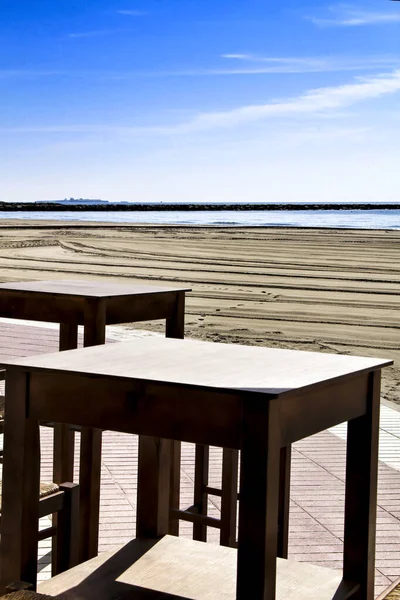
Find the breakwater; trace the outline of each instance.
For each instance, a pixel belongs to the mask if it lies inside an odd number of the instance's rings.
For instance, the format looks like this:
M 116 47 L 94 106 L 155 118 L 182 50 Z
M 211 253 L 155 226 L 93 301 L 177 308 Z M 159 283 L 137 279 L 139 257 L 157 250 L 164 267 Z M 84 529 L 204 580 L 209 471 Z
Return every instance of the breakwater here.
M 400 210 L 400 203 L 281 203 L 124 203 L 112 203 L 104 202 L 100 204 L 64 204 L 56 202 L 0 202 L 0 211 L 17 212 L 25 212 L 29 211 L 42 212 L 54 211 L 61 212 L 67 211 L 76 212 L 135 211 L 139 212 L 168 211 L 303 211 L 328 210 L 332 211 L 349 210 L 363 211 L 368 210 Z

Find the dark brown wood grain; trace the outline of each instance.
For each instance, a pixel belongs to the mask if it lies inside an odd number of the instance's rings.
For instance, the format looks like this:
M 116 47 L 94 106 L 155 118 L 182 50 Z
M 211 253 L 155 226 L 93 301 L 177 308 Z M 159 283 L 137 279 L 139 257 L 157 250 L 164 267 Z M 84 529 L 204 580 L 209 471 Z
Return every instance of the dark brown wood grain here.
M 75 438 L 73 430 L 67 425 L 55 423 L 54 428 L 53 461 L 53 481 L 59 484 L 67 481 L 72 482 L 74 478 L 74 446 Z M 78 347 L 78 324 L 60 323 L 59 342 L 59 350 L 62 351 L 73 349 Z
M 279 487 L 279 502 L 278 525 L 278 545 L 277 556 L 281 558 L 288 558 L 289 527 L 289 515 L 290 493 L 291 456 L 291 445 L 285 446 L 280 450 L 280 464 Z
M 2 501 L 0 578 L 3 584 L 21 580 L 31 582 L 35 587 L 37 575 L 37 544 L 39 509 L 39 478 L 40 474 L 39 423 L 29 417 L 27 410 L 27 400 L 29 375 L 22 371 L 7 374 L 6 383 L 6 396 Z
M 102 438 L 100 429 L 82 428 L 81 435 L 80 462 L 80 510 L 79 517 L 80 525 L 79 529 L 80 549 L 79 555 L 80 561 L 86 560 L 97 555 L 98 551 L 98 536 L 100 501 L 101 455 Z
M 53 280 L 43 281 L 0 283 L 0 313 L 3 317 L 61 323 L 77 323 L 82 326 L 85 321 L 85 308 L 89 300 L 105 300 L 107 308 L 107 324 L 171 318 L 175 310 L 176 294 L 181 295 L 190 290 L 189 288 L 178 288 L 114 283 L 95 280 Z
M 166 316 L 166 324 L 165 333 L 166 337 L 180 339 L 184 339 L 185 307 L 185 292 L 176 293 L 173 299 L 172 310 Z M 174 510 L 179 510 L 180 502 L 180 481 L 181 459 L 181 442 L 174 439 L 171 449 L 171 470 L 170 493 L 170 516 L 172 516 Z M 170 518 L 169 533 L 173 535 L 179 535 L 179 519 L 175 518 Z
M 35 371 L 30 374 L 31 388 L 34 392 L 30 408 L 32 415 L 42 421 L 54 421 L 62 423 L 72 423 L 87 427 L 93 426 L 97 428 L 160 437 L 197 443 L 203 442 L 209 445 L 221 445 L 225 447 L 238 449 L 240 444 L 241 401 L 239 392 L 222 392 L 179 385 L 178 389 L 173 384 L 167 383 L 132 381 L 125 378 L 108 378 L 95 375 L 91 376 L 75 375 L 70 372 L 52 371 Z
M 239 451 L 223 448 L 222 467 L 221 500 L 221 520 L 220 545 L 231 547 L 236 547 L 237 502 L 238 484 L 238 471 Z
M 349 421 L 347 438 L 346 479 L 345 506 L 344 550 L 343 572 L 344 579 L 350 582 L 356 582 L 360 584 L 359 591 L 354 595 L 354 600 L 374 600 L 374 583 L 377 501 L 378 450 L 379 438 L 380 380 L 380 373 L 371 373 L 368 379 L 367 409 L 364 415 Z
M 263 600 L 276 600 L 276 567 L 278 536 L 279 475 L 281 447 L 279 403 L 276 399 L 267 403 L 255 400 L 251 402 L 245 402 L 242 425 L 241 471 L 240 486 L 237 583 L 237 600 L 247 600 L 251 598 Z
M 101 458 L 102 436 L 101 430 L 83 427 L 81 431 L 80 462 L 80 500 L 79 533 L 80 542 L 79 557 L 81 562 L 97 556 L 98 550 L 98 543 L 101 473 Z M 106 300 L 102 298 L 87 298 L 84 313 L 84 347 L 96 346 L 105 343 L 107 315 L 106 308 Z
M 140 436 L 139 441 L 138 470 L 137 513 L 136 533 L 138 538 L 157 538 L 168 533 L 170 517 L 170 493 L 171 451 L 172 441 L 168 440 L 145 436 Z
M 166 316 L 166 328 L 165 333 L 166 337 L 170 338 L 183 339 L 184 335 L 185 302 L 185 292 L 178 292 L 171 298 L 172 302 L 168 306 L 169 310 Z
M 63 496 L 63 505 L 61 510 L 56 512 L 56 522 L 52 524 L 56 526 L 56 534 L 53 538 L 52 553 L 52 575 L 61 573 L 78 564 L 79 558 L 79 486 L 69 482 L 60 485 L 60 490 Z
M 179 535 L 179 519 L 172 514 L 174 510 L 178 511 L 180 504 L 180 481 L 181 459 L 181 442 L 176 440 L 172 440 L 171 451 L 171 469 L 170 492 L 170 512 L 169 533 L 172 535 Z
M 194 492 L 194 505 L 197 513 L 202 516 L 207 516 L 208 510 L 208 495 L 207 490 L 209 474 L 209 447 L 197 443 L 195 450 L 195 469 Z M 200 541 L 207 541 L 207 527 L 204 519 L 200 520 L 194 524 L 193 533 L 193 539 Z
M 6 459 L 4 463 L 3 474 L 1 527 L 0 592 L 12 581 L 29 581 L 34 587 L 36 583 L 38 540 L 53 537 L 53 555 L 52 574 L 54 575 L 77 564 L 78 530 L 78 485 L 70 483 L 60 485 L 59 490 L 39 499 L 40 450 L 39 433 L 39 423 L 30 417 L 27 408 L 27 400 L 29 375 L 23 372 L 8 374 L 6 384 L 6 421 L 4 441 Z M 38 533 L 38 519 L 48 515 L 55 515 L 53 526 Z

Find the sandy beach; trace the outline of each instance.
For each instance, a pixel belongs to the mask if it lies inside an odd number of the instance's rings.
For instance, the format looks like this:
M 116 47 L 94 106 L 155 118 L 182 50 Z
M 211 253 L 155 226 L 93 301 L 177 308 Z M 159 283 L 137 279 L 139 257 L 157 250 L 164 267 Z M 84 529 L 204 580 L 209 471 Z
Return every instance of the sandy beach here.
M 15 220 L 0 220 L 0 249 L 1 281 L 11 281 L 64 278 L 68 279 L 87 278 L 189 286 L 193 290 L 187 297 L 186 335 L 190 337 L 216 341 L 391 358 L 395 360 L 395 366 L 383 371 L 383 399 L 400 405 L 400 231 L 304 229 L 130 226 Z M 162 332 L 164 324 L 152 322 L 133 326 Z

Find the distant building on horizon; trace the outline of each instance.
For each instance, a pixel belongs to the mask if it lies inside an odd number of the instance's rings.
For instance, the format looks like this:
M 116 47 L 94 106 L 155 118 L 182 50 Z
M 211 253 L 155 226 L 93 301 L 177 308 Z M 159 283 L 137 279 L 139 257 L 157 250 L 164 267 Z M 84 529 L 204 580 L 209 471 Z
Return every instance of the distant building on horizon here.
M 66 198 L 62 200 L 39 200 L 34 203 L 46 203 L 69 204 L 75 204 L 73 205 L 88 204 L 92 205 L 95 204 L 99 204 L 108 203 L 108 200 L 94 199 L 75 198 L 71 197 L 70 199 Z

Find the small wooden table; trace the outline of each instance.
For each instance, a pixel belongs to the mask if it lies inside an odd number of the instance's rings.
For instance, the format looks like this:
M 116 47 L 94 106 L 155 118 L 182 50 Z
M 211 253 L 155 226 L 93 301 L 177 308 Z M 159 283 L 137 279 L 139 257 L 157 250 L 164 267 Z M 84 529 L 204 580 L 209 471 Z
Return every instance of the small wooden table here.
M 166 337 L 184 338 L 184 316 L 185 294 L 189 288 L 173 288 L 83 280 L 52 280 L 0 284 L 0 317 L 60 323 L 59 347 L 60 351 L 78 348 L 78 325 L 84 325 L 84 347 L 105 343 L 106 325 L 162 319 L 166 319 Z M 81 433 L 80 472 L 80 539 L 84 541 L 80 546 L 80 560 L 86 560 L 98 554 L 98 533 L 101 456 L 101 431 L 86 427 Z M 54 483 L 73 481 L 74 459 L 74 433 L 68 425 L 56 425 L 54 432 Z M 176 444 L 174 488 L 175 502 L 179 506 L 179 448 Z
M 39 466 L 38 447 L 38 421 L 45 420 L 140 434 L 139 457 L 137 539 L 112 555 L 101 556 L 47 582 L 39 590 L 55 595 L 74 587 L 77 598 L 145 599 L 164 597 L 218 600 L 282 600 L 373 600 L 374 590 L 374 570 L 379 409 L 381 368 L 393 363 L 387 360 L 160 338 L 147 339 L 7 362 L 7 394 L 12 396 L 6 420 L 1 549 L 2 581 L 20 579 L 36 583 L 36 561 L 30 528 L 36 522 Z M 278 559 L 277 552 L 280 448 L 344 421 L 348 421 L 343 579 L 336 571 Z M 241 467 L 238 550 L 163 535 L 168 533 L 171 441 L 175 439 L 241 450 Z

